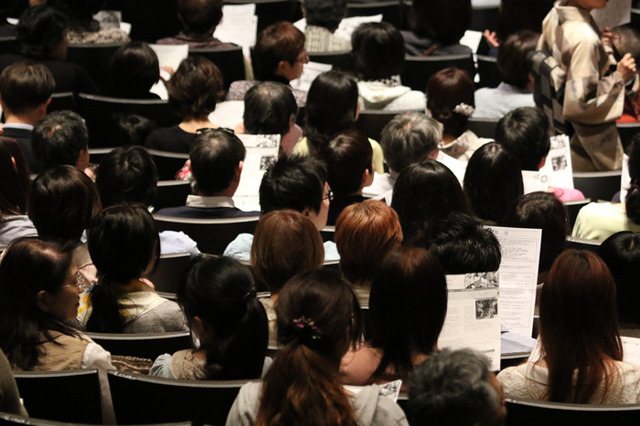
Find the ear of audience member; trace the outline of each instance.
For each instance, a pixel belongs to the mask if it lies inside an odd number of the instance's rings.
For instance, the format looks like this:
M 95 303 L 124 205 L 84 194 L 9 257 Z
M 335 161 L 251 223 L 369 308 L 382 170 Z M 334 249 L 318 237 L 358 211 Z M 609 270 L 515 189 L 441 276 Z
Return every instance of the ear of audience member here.
M 353 32 L 351 41 L 356 73 L 361 80 L 373 80 L 388 79 L 401 73 L 404 67 L 404 61 L 403 38 L 399 31 L 391 24 L 387 22 L 372 22 L 362 24 Z
M 74 166 L 83 171 L 87 168 L 89 161 L 89 154 L 88 149 L 89 137 L 88 130 L 83 118 L 71 111 L 56 111 L 47 115 L 35 125 L 32 135 L 32 146 L 35 157 L 45 170 L 61 165 L 69 165 Z
M 483 426 L 499 426 L 505 424 L 506 410 L 503 389 L 490 369 L 489 360 L 482 354 L 466 349 L 454 351 L 444 349 L 433 353 L 422 365 L 415 368 L 410 388 L 407 409 L 408 418 L 412 425 Z
M 329 1 L 323 0 L 304 0 L 302 6 L 307 25 L 321 27 L 333 32 L 338 28 L 341 21 L 346 16 L 347 8 L 347 0 L 333 0 Z
M 139 41 L 133 41 L 117 49 L 111 57 L 109 67 L 114 96 L 123 98 L 144 99 L 158 99 L 158 96 L 149 92 L 153 85 L 159 81 L 160 75 L 160 68 L 157 55 L 147 43 Z
M 521 107 L 510 112 L 498 121 L 495 133 L 496 142 L 501 145 L 512 154 L 514 158 L 518 160 L 522 170 L 538 171 L 544 165 L 550 149 L 549 126 L 549 120 L 547 116 L 541 109 L 532 107 Z

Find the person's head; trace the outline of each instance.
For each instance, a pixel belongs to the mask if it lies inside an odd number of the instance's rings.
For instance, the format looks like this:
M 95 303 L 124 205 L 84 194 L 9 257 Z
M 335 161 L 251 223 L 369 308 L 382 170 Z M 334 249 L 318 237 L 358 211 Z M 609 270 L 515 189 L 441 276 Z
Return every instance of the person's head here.
M 324 248 L 320 234 L 312 222 L 300 213 L 290 210 L 277 210 L 266 214 L 261 217 L 255 232 L 251 252 L 251 262 L 255 276 L 260 281 L 265 284 L 272 294 L 277 294 L 288 280 L 297 274 L 317 269 L 322 266 L 324 259 Z
M 64 242 L 79 242 L 83 232 L 89 225 L 95 215 L 99 212 L 101 207 L 99 195 L 94 183 L 82 172 L 71 166 L 57 166 L 38 176 L 33 182 L 30 189 L 28 201 L 28 215 L 36 228 L 40 237 L 60 240 Z
M 633 222 L 640 225 L 640 132 L 632 138 L 628 151 L 629 158 L 628 163 L 628 168 L 630 179 L 630 185 L 625 199 L 626 211 L 627 217 Z
M 118 48 L 111 57 L 109 65 L 109 69 L 115 95 L 124 98 L 134 98 L 143 97 L 148 94 L 152 86 L 157 83 L 160 77 L 160 71 L 158 59 L 156 54 L 147 43 L 139 41 L 133 41 Z
M 491 230 L 484 227 L 468 215 L 454 211 L 446 218 L 438 222 L 434 227 L 428 240 L 428 251 L 437 257 L 447 274 L 463 274 L 479 272 L 492 272 L 498 270 L 501 262 L 501 250 L 499 242 Z
M 153 120 L 144 117 L 137 114 L 117 113 L 111 114 L 112 122 L 112 128 L 108 135 L 110 138 L 109 146 L 120 146 L 143 145 L 148 135 L 158 127 L 157 123 Z
M 347 74 L 339 71 L 328 71 L 318 76 L 312 83 L 308 92 L 305 110 L 305 119 L 304 132 L 309 140 L 311 150 L 313 154 L 320 152 L 337 133 L 352 128 L 355 124 L 358 112 L 358 89 L 357 82 Z
M 396 374 L 406 379 L 411 374 L 413 367 L 412 357 L 416 354 L 431 354 L 436 347 L 439 334 L 443 326 L 447 308 L 447 289 L 444 271 L 438 260 L 423 248 L 401 246 L 390 251 L 381 261 L 372 280 L 369 304 L 371 323 L 371 346 L 382 350 L 381 362 L 370 378 L 371 383 L 384 375 L 388 367 L 392 367 Z
M 479 219 L 502 224 L 508 209 L 518 196 L 522 195 L 524 190 L 521 170 L 517 160 L 507 150 L 497 143 L 491 142 L 482 146 L 471 156 L 466 169 L 464 180 L 464 191 L 468 198 L 473 212 Z
M 615 283 L 607 266 L 597 255 L 589 251 L 567 250 L 556 259 L 542 288 L 540 304 L 540 338 L 542 345 L 542 352 L 549 371 L 547 399 L 551 401 L 581 403 L 595 402 L 592 399 L 604 377 L 610 373 L 605 364 L 606 359 L 620 361 L 622 357 L 622 347 L 619 334 Z
M 442 124 L 422 113 L 397 114 L 383 129 L 380 140 L 385 160 L 392 172 L 399 173 L 411 164 L 428 159 L 436 159 L 438 152 L 438 144 L 442 138 Z
M 615 48 L 621 55 L 628 53 L 630 53 L 636 61 L 640 60 L 640 32 L 632 26 L 625 25 L 613 28 L 614 37 L 612 37 L 612 41 Z
M 557 198 L 554 194 L 545 192 L 534 192 L 519 196 L 510 207 L 505 219 L 505 226 L 538 229 L 542 229 L 542 238 L 538 272 L 547 272 L 557 257 L 566 248 L 566 239 L 569 229 L 568 213 L 566 207 Z
M 177 7 L 178 18 L 183 26 L 186 33 L 190 34 L 201 35 L 212 34 L 222 18 L 223 14 L 222 10 L 223 4 L 223 0 L 178 0 Z
M 444 218 L 452 211 L 468 212 L 467 201 L 457 178 L 446 166 L 434 160 L 426 160 L 410 165 L 401 171 L 394 185 L 392 203 L 392 207 L 398 214 L 406 242 L 416 242 L 421 240 L 435 222 Z
M 303 66 L 308 60 L 305 48 L 305 35 L 292 24 L 293 23 L 281 21 L 266 28 L 258 34 L 255 47 L 253 49 L 253 65 L 256 78 L 261 81 L 272 80 L 278 81 L 283 80 L 287 82 L 299 78 L 302 73 Z
M 298 112 L 298 107 L 295 98 L 290 89 L 281 83 L 267 81 L 258 84 L 250 88 L 246 93 L 244 99 L 244 109 L 243 120 L 245 132 L 249 134 L 278 134 L 283 136 L 288 133 L 295 122 Z
M 490 363 L 486 356 L 468 349 L 455 350 L 444 349 L 434 353 L 423 363 L 415 369 L 409 391 L 409 400 L 407 406 L 407 416 L 412 425 L 471 426 L 500 426 L 505 424 L 506 412 L 503 389 L 490 369 Z
M 76 275 L 77 268 L 73 267 L 71 253 L 56 242 L 48 242 L 34 238 L 24 238 L 12 242 L 4 253 L 0 268 L 0 346 L 12 364 L 22 370 L 32 370 L 42 352 L 39 346 L 42 342 L 43 335 L 46 340 L 52 340 L 51 331 L 58 331 L 68 335 L 74 333 L 62 322 L 76 318 L 80 297 L 80 289 Z
M 640 298 L 640 286 L 638 282 L 638 275 L 640 271 L 640 234 L 629 231 L 622 231 L 612 235 L 603 242 L 598 248 L 597 253 L 607 265 L 615 281 L 619 319 L 622 323 L 629 324 L 640 324 L 640 311 L 637 307 L 637 302 Z
M 69 111 L 57 111 L 48 114 L 34 126 L 31 138 L 33 152 L 35 157 L 45 170 L 61 165 L 71 165 L 83 171 L 88 165 L 89 161 L 88 145 L 89 136 L 87 127 L 83 118 L 75 112 Z
M 55 87 L 55 82 L 52 74 L 44 65 L 29 61 L 19 61 L 5 68 L 0 75 L 0 102 L 5 114 L 20 115 L 31 114 L 35 113 L 35 118 L 38 120 L 45 116 L 47 107 Z
M 196 192 L 200 195 L 209 196 L 229 192 L 231 197 L 238 186 L 246 150 L 241 140 L 231 132 L 223 129 L 207 129 L 197 135 L 189 153 L 192 173 L 196 183 Z
M 362 188 L 372 183 L 374 170 L 373 161 L 373 150 L 367 137 L 363 132 L 356 130 L 346 130 L 335 137 L 321 154 L 327 166 L 327 180 L 334 194 L 340 196 L 353 195 L 361 192 Z
M 369 286 L 375 275 L 374 265 L 379 264 L 385 254 L 402 243 L 403 233 L 396 212 L 383 201 L 368 200 L 361 203 L 353 204 L 345 208 L 337 219 L 335 227 L 335 241 L 340 257 L 340 267 L 343 277 L 352 284 Z
M 0 220 L 3 216 L 18 215 L 25 214 L 27 207 L 27 197 L 30 185 L 30 181 L 28 165 L 20 147 L 14 139 L 0 136 Z
M 540 34 L 526 30 L 522 30 L 510 35 L 499 47 L 497 55 L 497 65 L 501 73 L 505 83 L 518 87 L 519 89 L 532 91 L 532 78 L 530 77 L 531 67 L 527 59 L 527 55 L 536 48 Z
M 96 184 L 103 207 L 107 207 L 119 203 L 140 203 L 146 206 L 152 205 L 155 199 L 157 191 L 156 185 L 158 181 L 158 170 L 150 154 L 143 148 L 138 146 L 114 149 L 101 161 L 96 173 Z
M 189 322 L 192 333 L 200 340 L 202 349 L 206 350 L 207 359 L 206 378 L 220 380 L 255 379 L 261 376 L 268 343 L 268 320 L 263 307 L 257 299 L 252 275 L 249 269 L 232 258 L 201 255 L 192 262 L 183 276 L 178 288 L 177 299 Z
M 417 0 L 413 3 L 412 16 L 410 17 L 414 32 L 419 36 L 430 38 L 442 46 L 457 44 L 469 27 L 471 22 L 472 9 L 471 0 Z
M 347 0 L 303 0 L 302 5 L 307 24 L 307 25 L 323 27 L 333 32 L 337 29 L 342 19 L 346 16 L 347 8 Z
M 444 128 L 443 130 L 444 134 L 457 138 L 467 129 L 468 120 L 472 113 L 475 107 L 474 94 L 475 88 L 472 80 L 466 72 L 454 67 L 450 67 L 442 70 L 433 75 L 428 81 L 426 86 L 427 108 L 430 112 L 433 118 L 443 124 Z
M 223 89 L 223 77 L 217 66 L 207 59 L 201 56 L 185 58 L 167 83 L 167 87 L 169 108 L 178 116 L 184 120 L 201 119 L 206 119 L 210 113 L 214 111 Z
M 537 171 L 544 165 L 550 149 L 549 120 L 547 116 L 541 109 L 533 107 L 521 107 L 509 112 L 498 121 L 495 133 L 495 140 L 512 154 L 523 170 Z
M 18 52 L 23 56 L 34 59 L 58 59 L 62 60 L 66 59 L 68 42 L 66 34 L 66 30 L 68 26 L 68 18 L 64 14 L 49 6 L 44 5 L 32 7 L 27 9 L 21 14 L 19 22 L 16 28 L 16 36 L 18 44 Z
M 401 33 L 391 24 L 387 22 L 372 22 L 362 24 L 353 32 L 351 40 L 356 72 L 361 79 L 365 80 L 388 79 L 401 73 L 404 65 L 404 42 Z

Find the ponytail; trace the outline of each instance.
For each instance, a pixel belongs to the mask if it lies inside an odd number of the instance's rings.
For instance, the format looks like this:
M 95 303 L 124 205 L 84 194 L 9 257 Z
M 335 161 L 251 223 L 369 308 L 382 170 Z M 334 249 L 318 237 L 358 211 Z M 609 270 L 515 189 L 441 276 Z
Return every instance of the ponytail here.
M 90 296 L 92 311 L 88 319 L 86 326 L 86 330 L 90 332 L 122 333 L 124 326 L 124 319 L 120 312 L 120 306 L 117 296 L 112 288 L 114 284 L 102 277 L 90 292 Z

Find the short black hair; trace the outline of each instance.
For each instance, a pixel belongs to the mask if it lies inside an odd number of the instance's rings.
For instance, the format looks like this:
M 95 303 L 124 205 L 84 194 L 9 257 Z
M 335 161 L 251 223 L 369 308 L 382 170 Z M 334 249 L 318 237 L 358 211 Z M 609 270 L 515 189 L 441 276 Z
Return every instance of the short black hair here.
M 531 66 L 527 58 L 528 53 L 536 49 L 537 44 L 540 34 L 526 30 L 522 30 L 510 35 L 499 47 L 497 55 L 497 65 L 503 77 L 503 81 L 524 90 L 529 82 L 529 74 L 531 70 Z
M 122 46 L 115 51 L 111 58 L 109 66 L 114 93 L 117 96 L 125 98 L 136 98 L 143 97 L 148 94 L 153 85 L 159 81 L 160 73 L 158 58 L 156 54 L 147 43 L 139 41 L 133 41 Z
M 295 98 L 289 88 L 282 83 L 266 81 L 253 86 L 247 91 L 244 97 L 244 111 L 243 120 L 246 133 L 251 134 L 276 134 L 283 135 L 289 132 L 291 118 L 297 116 L 298 108 Z
M 222 10 L 223 4 L 223 0 L 178 0 L 177 7 L 177 11 L 181 22 L 184 26 L 185 32 L 196 34 L 206 34 L 217 26 L 222 18 L 223 14 Z
M 370 143 L 367 137 L 363 132 L 356 130 L 346 130 L 335 137 L 329 144 L 326 149 L 322 151 L 321 155 L 327 166 L 328 173 L 327 180 L 334 194 L 341 196 L 350 195 L 360 190 L 362 183 L 362 177 L 366 170 L 373 174 L 372 165 L 373 151 Z
M 80 152 L 88 149 L 89 136 L 87 127 L 83 118 L 74 112 L 70 111 L 56 111 L 47 115 L 35 125 L 32 134 L 31 139 L 34 155 L 43 168 L 48 169 L 60 165 L 70 165 L 75 166 L 78 161 Z
M 353 32 L 351 40 L 356 72 L 361 79 L 366 80 L 387 79 L 402 72 L 404 64 L 404 41 L 400 32 L 391 24 L 387 22 L 372 22 L 362 24 Z
M 239 163 L 245 159 L 246 150 L 241 140 L 230 131 L 223 129 L 207 129 L 196 136 L 193 144 L 190 150 L 189 157 L 191 161 L 191 170 L 196 183 L 196 192 L 200 195 L 210 195 L 218 193 L 228 188 L 231 184 Z
M 338 28 L 339 24 L 346 15 L 347 9 L 347 0 L 303 0 L 302 6 L 304 10 L 307 23 L 309 25 L 322 27 L 332 31 Z
M 518 160 L 522 170 L 530 170 L 537 171 L 542 161 L 548 154 L 550 149 L 549 120 L 547 116 L 541 109 L 534 107 L 522 107 L 511 111 L 499 120 L 495 132 L 495 140 L 506 149 Z
M 7 110 L 13 113 L 20 114 L 36 108 L 48 101 L 55 88 L 55 83 L 54 78 L 48 68 L 41 64 L 28 60 L 13 63 L 4 69 L 0 75 L 0 94 Z
M 51 54 L 57 45 L 63 41 L 68 24 L 68 17 L 50 6 L 42 5 L 32 7 L 27 9 L 21 14 L 19 22 L 16 28 L 16 36 L 18 43 L 18 52 L 23 56 L 34 59 L 49 59 Z

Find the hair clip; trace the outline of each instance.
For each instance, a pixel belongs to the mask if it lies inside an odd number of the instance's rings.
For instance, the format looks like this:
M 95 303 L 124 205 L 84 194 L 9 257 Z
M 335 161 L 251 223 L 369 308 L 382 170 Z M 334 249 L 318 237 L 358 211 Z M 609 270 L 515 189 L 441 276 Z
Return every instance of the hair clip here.
M 465 103 L 461 103 L 457 105 L 456 105 L 452 112 L 454 112 L 464 116 L 469 117 L 473 114 L 474 110 L 474 107 Z
M 252 297 L 252 296 L 256 296 L 256 291 L 255 287 L 251 287 L 251 288 L 244 296 L 243 294 L 242 300 L 246 300 Z
M 293 320 L 294 327 L 300 336 L 304 338 L 309 338 L 312 340 L 317 340 L 321 339 L 320 333 L 320 329 L 316 326 L 314 321 L 303 316 Z

